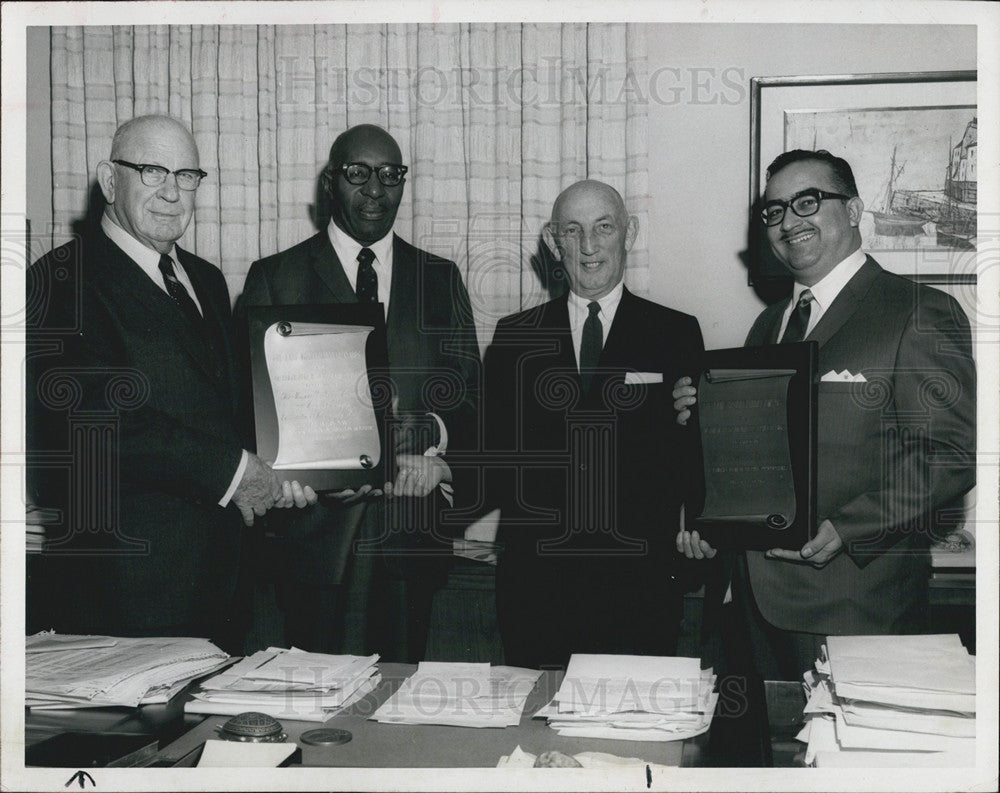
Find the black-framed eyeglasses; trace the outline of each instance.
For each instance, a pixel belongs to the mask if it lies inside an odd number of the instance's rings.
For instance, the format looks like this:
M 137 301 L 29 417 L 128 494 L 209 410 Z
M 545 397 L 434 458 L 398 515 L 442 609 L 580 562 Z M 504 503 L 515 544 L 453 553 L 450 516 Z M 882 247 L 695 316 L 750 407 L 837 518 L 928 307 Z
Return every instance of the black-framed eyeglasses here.
M 180 169 L 172 172 L 168 169 L 162 166 L 151 164 L 138 164 L 118 159 L 111 161 L 139 172 L 142 183 L 149 187 L 157 187 L 163 184 L 168 174 L 172 173 L 175 177 L 178 188 L 187 191 L 192 191 L 198 188 L 202 179 L 209 174 L 199 169 Z
M 374 169 L 377 174 L 379 181 L 383 186 L 390 187 L 399 186 L 408 170 L 408 166 L 396 164 L 382 164 L 374 167 L 362 162 L 341 164 L 340 169 L 349 183 L 355 185 L 365 185 L 369 180 Z
M 761 217 L 766 226 L 776 226 L 782 222 L 788 207 L 799 217 L 807 217 L 815 214 L 819 211 L 822 201 L 828 199 L 848 200 L 850 196 L 821 190 L 814 188 L 809 188 L 800 192 L 787 201 L 774 200 L 768 202 L 761 211 Z

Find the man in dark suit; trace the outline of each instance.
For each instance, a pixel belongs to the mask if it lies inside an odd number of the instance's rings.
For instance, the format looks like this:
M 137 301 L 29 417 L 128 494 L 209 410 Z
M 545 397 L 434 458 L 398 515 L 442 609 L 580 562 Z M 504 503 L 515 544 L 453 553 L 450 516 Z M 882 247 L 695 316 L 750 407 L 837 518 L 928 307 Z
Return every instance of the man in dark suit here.
M 476 484 L 469 468 L 450 467 L 445 456 L 478 449 L 477 417 L 479 356 L 469 297 L 455 264 L 413 246 L 391 233 L 408 171 L 397 143 L 385 130 L 371 124 L 349 128 L 334 141 L 321 179 L 324 192 L 331 202 L 330 226 L 296 246 L 254 263 L 248 274 L 242 299 L 245 306 L 380 302 L 386 311 L 388 362 L 394 397 L 391 422 L 397 474 L 386 489 L 389 501 L 377 500 L 378 490 L 325 494 L 316 511 L 271 521 L 280 538 L 281 572 L 279 596 L 285 615 L 287 640 L 297 646 L 320 651 L 363 653 L 379 651 L 387 659 L 415 661 L 422 658 L 434 587 L 441 582 L 452 547 L 442 523 L 442 485 L 460 498 L 475 497 Z
M 97 177 L 107 205 L 100 226 L 37 261 L 29 270 L 28 393 L 29 501 L 60 510 L 60 524 L 48 527 L 45 554 L 33 560 L 28 595 L 29 626 L 66 632 L 123 635 L 185 635 L 211 637 L 233 652 L 241 649 L 236 599 L 243 526 L 275 505 L 303 504 L 315 495 L 279 481 L 273 470 L 243 448 L 229 298 L 222 274 L 213 265 L 175 246 L 193 215 L 195 192 L 204 175 L 192 135 L 180 122 L 168 117 L 146 115 L 123 124 L 114 135 L 110 159 L 98 164 Z
M 670 413 L 669 384 L 695 366 L 704 346 L 696 319 L 633 295 L 623 285 L 627 254 L 637 234 L 637 218 L 628 215 L 618 191 L 598 181 L 581 181 L 566 189 L 556 200 L 544 237 L 566 274 L 570 293 L 500 321 L 485 358 L 486 384 L 484 407 L 489 463 L 489 493 L 501 507 L 499 538 L 503 545 L 497 569 L 497 605 L 506 663 L 525 666 L 564 665 L 572 652 L 674 654 L 679 630 L 682 590 L 675 576 L 682 558 L 672 546 L 688 481 L 682 433 Z
M 791 299 L 765 309 L 748 334 L 747 346 L 810 339 L 819 343 L 818 534 L 797 551 L 747 552 L 734 560 L 733 597 L 747 631 L 754 669 L 766 678 L 798 679 L 812 664 L 825 635 L 917 633 L 927 629 L 928 542 L 947 533 L 962 513 L 962 497 L 975 483 L 975 373 L 968 320 L 954 299 L 942 292 L 889 273 L 861 250 L 860 222 L 863 208 L 849 164 L 828 152 L 795 150 L 779 156 L 768 170 L 762 214 L 771 248 L 795 279 Z M 692 557 L 713 556 L 715 551 L 695 533 L 680 532 L 677 546 Z M 681 421 L 693 400 L 693 388 L 682 383 L 674 394 Z

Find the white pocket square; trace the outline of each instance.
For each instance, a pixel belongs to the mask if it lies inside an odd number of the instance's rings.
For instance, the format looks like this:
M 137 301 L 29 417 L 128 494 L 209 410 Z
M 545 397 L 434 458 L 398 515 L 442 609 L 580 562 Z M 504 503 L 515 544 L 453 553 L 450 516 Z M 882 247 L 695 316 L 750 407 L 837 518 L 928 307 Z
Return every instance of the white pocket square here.
M 821 376 L 821 382 L 868 382 L 863 374 L 852 374 L 846 369 L 840 372 L 832 370 Z
M 662 373 L 644 372 L 626 372 L 625 381 L 625 385 L 646 384 L 658 384 L 663 382 L 663 377 Z

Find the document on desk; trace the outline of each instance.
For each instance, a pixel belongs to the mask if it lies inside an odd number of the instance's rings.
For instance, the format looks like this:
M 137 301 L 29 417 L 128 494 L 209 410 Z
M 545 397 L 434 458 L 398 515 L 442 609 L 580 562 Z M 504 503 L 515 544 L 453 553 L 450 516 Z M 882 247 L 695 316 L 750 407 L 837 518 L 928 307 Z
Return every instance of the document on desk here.
M 338 710 L 349 706 L 375 689 L 381 680 L 377 667 L 378 655 L 364 656 L 334 655 L 271 647 L 243 659 L 224 672 L 201 682 L 192 693 L 192 700 L 185 704 L 186 712 L 234 715 L 250 709 L 276 717 L 310 721 L 325 721 Z
M 575 654 L 571 658 L 563 681 L 552 702 L 535 714 L 536 718 L 544 717 L 560 736 L 643 741 L 663 741 L 680 740 L 703 733 L 709 728 L 718 698 L 714 690 L 715 676 L 711 670 L 702 670 L 698 658 Z
M 372 719 L 384 723 L 458 726 L 479 728 L 516 726 L 520 721 L 527 698 L 542 673 L 538 671 L 504 666 L 492 667 L 488 664 L 429 662 L 425 661 L 373 715 Z
M 859 766 L 873 762 L 873 753 L 880 753 L 878 760 L 888 766 L 907 765 L 906 756 L 914 752 L 936 753 L 939 761 L 971 753 L 976 737 L 975 661 L 956 635 L 912 635 L 908 636 L 828 636 L 823 659 L 805 676 L 809 698 L 804 711 L 808 726 L 798 738 L 808 743 L 807 761 L 823 759 L 824 764 L 851 765 L 855 754 Z M 830 754 L 840 752 L 844 757 L 831 762 Z
M 36 708 L 54 708 L 132 706 L 163 700 L 170 692 L 174 693 L 195 678 L 216 670 L 230 661 L 229 656 L 206 639 L 172 637 L 158 638 L 64 637 L 63 643 L 48 634 L 43 640 L 27 642 L 25 686 L 26 705 Z M 48 649 L 31 651 L 33 645 Z

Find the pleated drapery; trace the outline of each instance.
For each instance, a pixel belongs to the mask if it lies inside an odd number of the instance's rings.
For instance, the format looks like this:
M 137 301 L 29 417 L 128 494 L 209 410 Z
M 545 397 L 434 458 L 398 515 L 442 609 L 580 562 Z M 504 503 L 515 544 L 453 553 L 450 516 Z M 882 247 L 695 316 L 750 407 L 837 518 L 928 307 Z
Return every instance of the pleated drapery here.
M 418 246 L 457 261 L 468 286 L 484 346 L 498 317 L 544 301 L 560 285 L 547 274 L 539 250 L 540 232 L 558 192 L 578 179 L 594 177 L 620 189 L 630 212 L 639 216 L 640 236 L 628 259 L 627 286 L 640 294 L 647 291 L 648 263 L 644 231 L 647 217 L 646 65 L 644 31 L 638 24 L 568 24 L 324 25 L 101 27 L 54 27 L 51 33 L 53 213 L 55 245 L 61 243 L 86 210 L 99 162 L 108 157 L 114 129 L 129 118 L 150 113 L 168 113 L 190 124 L 201 154 L 201 167 L 210 173 L 198 190 L 195 217 L 180 245 L 219 265 L 235 300 L 251 262 L 308 238 L 327 217 L 317 180 L 335 136 L 351 125 L 370 122 L 385 127 L 398 141 L 410 172 L 395 231 Z

